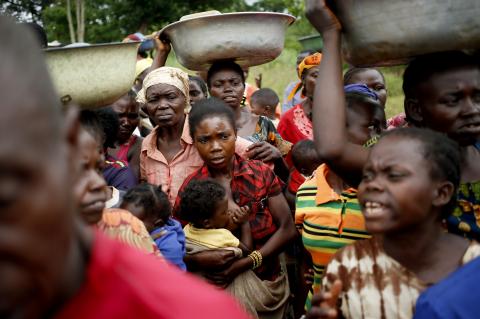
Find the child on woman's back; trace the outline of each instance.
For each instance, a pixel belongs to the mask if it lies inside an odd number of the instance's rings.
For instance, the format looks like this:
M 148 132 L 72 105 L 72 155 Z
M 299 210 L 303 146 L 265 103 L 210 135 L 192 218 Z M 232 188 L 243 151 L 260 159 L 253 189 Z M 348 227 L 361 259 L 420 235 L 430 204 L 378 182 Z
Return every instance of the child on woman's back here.
M 229 213 L 227 195 L 224 187 L 213 179 L 192 180 L 181 194 L 181 201 L 179 214 L 182 219 L 190 223 L 184 227 L 187 254 L 193 254 L 212 249 L 228 249 L 233 250 L 237 259 L 247 254 L 253 261 L 253 269 L 262 265 L 262 255 L 252 252 L 253 242 L 249 219 L 250 209 L 245 205 L 234 213 Z M 274 281 L 266 283 L 257 277 L 253 270 L 249 270 L 237 276 L 226 288 L 254 317 L 258 318 L 261 313 L 274 310 L 277 304 L 283 305 L 283 302 L 277 303 L 277 296 L 271 296 L 277 292 L 280 296 L 284 294 L 283 289 L 274 289 L 278 284 Z M 232 232 L 240 228 L 239 240 Z
M 120 207 L 129 211 L 138 218 L 143 221 L 148 231 L 158 247 L 165 259 L 182 269 L 186 271 L 186 266 L 183 260 L 185 253 L 185 237 L 180 223 L 171 217 L 171 207 L 166 194 L 162 191 L 160 187 L 147 183 L 143 183 L 132 188 L 124 195 L 122 203 Z

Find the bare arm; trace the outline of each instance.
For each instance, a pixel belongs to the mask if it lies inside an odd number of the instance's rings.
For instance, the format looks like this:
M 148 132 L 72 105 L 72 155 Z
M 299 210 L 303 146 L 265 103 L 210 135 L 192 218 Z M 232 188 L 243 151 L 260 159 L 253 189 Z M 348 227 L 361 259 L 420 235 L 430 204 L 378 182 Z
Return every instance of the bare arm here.
M 283 194 L 280 194 L 276 196 L 268 198 L 268 205 L 273 218 L 273 220 L 277 227 L 277 231 L 273 235 L 260 250 L 260 252 L 265 259 L 277 255 L 285 248 L 286 244 L 290 242 L 297 236 L 297 232 L 295 228 L 288 204 Z
M 250 223 L 247 221 L 241 225 L 241 233 L 240 246 L 239 246 L 242 250 L 244 254 L 244 255 L 248 255 L 253 249 L 253 239 L 252 237 Z
M 157 51 L 152 63 L 150 70 L 151 71 L 157 68 L 165 66 L 170 50 L 171 52 L 171 47 L 170 43 L 168 39 L 159 39 L 158 36 L 155 36 L 154 39 L 156 51 Z
M 326 5 L 324 0 L 306 0 L 306 15 L 310 22 L 322 36 L 324 42 L 323 55 L 319 75 L 316 81 L 313 103 L 314 140 L 320 157 L 343 179 L 352 186 L 356 187 L 360 181 L 363 167 L 366 162 L 369 151 L 361 146 L 349 142 L 347 137 L 346 122 L 346 106 L 342 73 L 341 42 L 341 26 L 335 16 Z

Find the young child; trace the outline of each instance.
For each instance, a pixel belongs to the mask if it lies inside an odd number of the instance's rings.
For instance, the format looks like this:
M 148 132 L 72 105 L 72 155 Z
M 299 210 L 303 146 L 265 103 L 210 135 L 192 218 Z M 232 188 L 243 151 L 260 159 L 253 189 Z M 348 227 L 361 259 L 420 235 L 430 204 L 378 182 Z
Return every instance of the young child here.
M 121 208 L 129 211 L 144 223 L 146 228 L 160 251 L 165 258 L 167 260 L 181 269 L 186 271 L 186 266 L 183 260 L 185 253 L 185 237 L 180 223 L 171 217 L 171 206 L 167 196 L 161 189 L 161 187 L 146 183 L 142 183 L 129 190 L 124 196 Z
M 192 180 L 185 188 L 181 195 L 181 201 L 179 214 L 182 219 L 189 222 L 184 229 L 186 240 L 187 254 L 195 254 L 206 250 L 219 249 L 225 249 L 232 250 L 237 258 L 248 255 L 254 263 L 260 265 L 262 257 L 252 252 L 253 244 L 251 229 L 248 219 L 250 210 L 247 206 L 243 206 L 235 217 L 230 215 L 228 211 L 228 201 L 226 192 L 224 187 L 213 179 Z M 235 296 L 256 319 L 263 311 L 272 310 L 271 293 L 273 287 L 265 288 L 266 283 L 257 277 L 251 269 L 237 276 L 225 289 Z M 232 232 L 239 227 L 239 240 Z
M 415 128 L 405 128 L 390 131 L 383 136 L 371 151 L 363 171 L 363 177 L 359 186 L 358 197 L 365 220 L 367 230 L 373 235 L 370 239 L 357 242 L 340 250 L 328 265 L 323 282 L 324 293 L 317 296 L 313 303 L 322 308 L 328 316 L 312 316 L 312 318 L 332 318 L 334 313 L 340 313 L 342 318 L 412 318 L 417 298 L 422 291 L 441 280 L 461 266 L 480 255 L 480 245 L 476 242 L 445 232 L 442 223 L 444 217 L 450 215 L 456 204 L 456 193 L 459 184 L 461 155 L 457 144 L 443 135 L 433 131 Z M 338 291 L 341 302 L 338 310 L 336 306 L 336 296 Z
M 290 206 L 294 211 L 295 203 L 295 197 L 299 187 L 304 183 L 307 178 L 311 176 L 316 169 L 323 163 L 317 154 L 314 142 L 311 140 L 305 139 L 295 144 L 292 149 L 291 154 L 291 158 L 294 168 L 289 177 L 285 194 Z
M 302 176 L 305 179 L 311 176 L 316 169 L 322 164 L 321 158 L 319 157 L 315 147 L 315 143 L 311 140 L 306 139 L 299 142 L 293 146 L 292 151 L 292 161 L 295 168 Z
M 260 116 L 265 116 L 269 118 L 274 124 L 276 128 L 278 126 L 279 120 L 276 116 L 276 109 L 279 103 L 279 98 L 277 94 L 273 90 L 269 88 L 263 88 L 256 91 L 252 94 L 251 99 L 250 105 L 251 107 L 252 113 L 256 114 Z

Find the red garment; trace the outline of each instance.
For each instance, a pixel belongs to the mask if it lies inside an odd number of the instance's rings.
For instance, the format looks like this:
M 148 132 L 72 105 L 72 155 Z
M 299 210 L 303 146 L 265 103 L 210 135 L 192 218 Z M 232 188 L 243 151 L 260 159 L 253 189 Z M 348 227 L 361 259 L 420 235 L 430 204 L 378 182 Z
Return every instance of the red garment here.
M 306 179 L 298 170 L 294 169 L 291 171 L 290 180 L 288 185 L 288 189 L 292 194 L 296 194 L 298 190 L 299 187 L 304 183 Z
M 303 109 L 302 104 L 298 104 L 286 112 L 284 114 L 281 118 L 277 128 L 278 133 L 281 135 L 283 139 L 290 142 L 294 144 L 302 140 L 307 139 L 313 140 L 313 128 L 312 123 L 309 119 L 305 114 Z
M 277 129 L 282 138 L 290 142 L 294 145 L 300 141 L 306 139 L 313 140 L 313 124 L 305 114 L 303 109 L 302 104 L 298 104 L 284 113 L 278 125 Z M 306 180 L 293 166 L 291 158 L 291 152 L 286 157 L 286 162 L 293 170 L 291 174 L 290 180 L 288 188 L 291 193 L 295 194 L 300 186 Z
M 77 294 L 54 318 L 59 319 L 98 319 L 125 319 L 138 318 L 147 319 L 196 318 L 200 319 L 225 318 L 232 318 L 245 319 L 249 318 L 231 297 L 211 286 L 197 279 L 134 249 L 106 238 L 97 232 L 94 242 L 84 284 Z
M 231 183 L 231 189 L 234 201 L 241 207 L 247 205 L 250 207 L 250 223 L 254 245 L 256 249 L 260 249 L 276 231 L 277 227 L 274 222 L 272 215 L 268 206 L 268 198 L 276 196 L 282 193 L 282 183 L 269 167 L 262 162 L 255 160 L 246 160 L 235 154 L 234 162 L 233 175 Z M 263 266 L 255 270 L 261 279 L 266 280 L 272 280 L 278 274 L 279 268 L 278 260 L 272 259 L 263 261 Z M 194 179 L 201 179 L 211 178 L 208 167 L 205 165 L 193 173 L 186 179 L 180 189 L 179 195 L 189 182 Z M 182 196 L 178 196 L 174 208 L 174 216 L 178 216 L 179 209 Z
M 126 143 L 122 144 L 119 148 L 117 152 L 116 157 L 120 160 L 128 162 L 128 153 L 130 149 L 135 143 L 137 140 L 138 136 L 134 135 L 132 135 Z

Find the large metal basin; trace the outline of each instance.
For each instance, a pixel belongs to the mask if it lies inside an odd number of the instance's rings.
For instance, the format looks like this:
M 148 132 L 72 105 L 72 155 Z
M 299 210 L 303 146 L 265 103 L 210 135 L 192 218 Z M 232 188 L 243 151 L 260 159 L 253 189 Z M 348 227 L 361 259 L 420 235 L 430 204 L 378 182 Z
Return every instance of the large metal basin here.
M 95 108 L 111 104 L 127 92 L 133 84 L 134 80 L 138 43 L 126 43 L 102 44 L 71 48 L 57 48 L 45 50 L 47 65 L 59 97 L 63 104 L 74 103 L 83 108 Z
M 263 64 L 271 61 L 280 55 L 283 50 L 286 30 L 296 19 L 292 16 L 287 14 L 263 12 L 244 12 L 240 13 L 232 13 L 220 14 L 190 18 L 170 24 L 160 31 L 160 37 L 167 37 L 171 42 L 179 63 L 191 70 L 207 70 L 214 61 L 220 60 L 233 59 L 241 66 L 250 66 Z
M 342 24 L 344 32 L 344 42 L 343 49 L 346 60 L 356 66 L 387 65 L 392 65 L 405 63 L 414 56 L 440 51 L 467 49 L 480 49 L 480 0 L 404 0 L 400 1 L 386 0 L 338 0 L 329 2 L 338 16 Z

